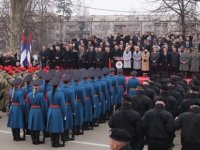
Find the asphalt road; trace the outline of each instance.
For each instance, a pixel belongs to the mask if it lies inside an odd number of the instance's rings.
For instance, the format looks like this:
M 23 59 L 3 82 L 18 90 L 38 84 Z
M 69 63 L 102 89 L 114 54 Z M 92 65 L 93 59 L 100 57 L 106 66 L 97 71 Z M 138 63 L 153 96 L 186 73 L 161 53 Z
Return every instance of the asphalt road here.
M 65 147 L 58 149 L 73 150 L 93 150 L 91 149 L 98 150 L 109 150 L 109 128 L 106 122 L 105 124 L 104 124 L 100 124 L 100 126 L 95 128 L 91 131 L 86 131 L 85 130 L 84 135 L 76 136 L 76 137 L 75 141 L 67 142 Z M 7 121 L 7 115 L 4 113 L 0 113 L 0 116 L 2 116 L 2 119 L 0 119 L 0 149 L 19 150 L 25 149 L 32 150 L 45 150 L 52 149 L 50 139 L 46 139 L 46 143 L 45 144 L 37 145 L 32 145 L 30 136 L 27 136 L 26 141 L 16 142 L 15 143 L 12 139 L 11 129 L 6 127 Z M 175 146 L 174 150 L 179 150 L 181 149 L 180 142 L 180 132 L 176 132 L 177 135 L 175 139 Z M 148 149 L 145 146 L 144 150 Z

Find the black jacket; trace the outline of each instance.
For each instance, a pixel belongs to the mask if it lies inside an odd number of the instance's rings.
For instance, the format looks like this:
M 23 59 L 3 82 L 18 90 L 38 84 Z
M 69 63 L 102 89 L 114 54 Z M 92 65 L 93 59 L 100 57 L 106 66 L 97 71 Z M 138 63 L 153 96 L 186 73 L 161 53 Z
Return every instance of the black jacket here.
M 175 128 L 177 129 L 181 129 L 181 143 L 184 144 L 200 144 L 200 108 L 196 107 L 193 108 L 189 111 L 191 112 L 182 113 L 175 121 Z
M 150 98 L 145 95 L 135 95 L 134 97 L 133 95 L 132 102 L 132 109 L 139 113 L 142 117 L 143 116 L 145 112 L 152 108 L 153 108 L 153 104 Z
M 116 111 L 111 117 L 108 124 L 110 128 L 119 128 L 127 130 L 132 136 L 135 140 L 139 135 L 140 133 L 141 121 L 139 113 L 138 113 L 130 108 L 130 106 L 128 105 L 123 104 L 121 108 L 121 110 Z
M 172 140 L 174 131 L 174 118 L 172 114 L 164 109 L 165 108 L 160 108 L 156 106 L 154 106 L 156 107 L 150 110 L 145 113 L 142 119 L 143 130 L 144 130 L 148 139 L 156 139 L 165 140 L 170 142 Z

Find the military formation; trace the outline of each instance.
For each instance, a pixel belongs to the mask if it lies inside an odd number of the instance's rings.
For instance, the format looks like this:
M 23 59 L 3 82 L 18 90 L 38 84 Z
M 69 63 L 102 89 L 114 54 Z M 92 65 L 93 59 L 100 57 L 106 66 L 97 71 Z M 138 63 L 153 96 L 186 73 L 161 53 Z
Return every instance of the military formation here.
M 7 126 L 12 129 L 13 139 L 15 141 L 22 141 L 26 139 L 27 135 L 30 135 L 34 145 L 45 143 L 45 139 L 51 137 L 52 147 L 61 147 L 65 146 L 65 142 L 71 140 L 75 140 L 75 135 L 82 135 L 87 130 L 93 130 L 94 128 L 99 126 L 99 123 L 105 123 L 115 109 L 119 108 L 123 96 L 126 89 L 125 77 L 122 74 L 122 70 L 118 71 L 119 75 L 114 75 L 114 68 L 110 69 L 106 68 L 101 69 L 99 68 L 93 68 L 77 70 L 63 70 L 59 69 L 55 70 L 47 69 L 31 71 L 34 67 L 30 67 L 22 77 L 14 74 L 11 78 L 7 79 L 11 87 L 9 91 L 8 112 L 8 122 Z M 13 68 L 8 66 L 8 71 L 3 71 L 10 73 Z M 20 136 L 20 130 L 23 130 L 23 137 Z

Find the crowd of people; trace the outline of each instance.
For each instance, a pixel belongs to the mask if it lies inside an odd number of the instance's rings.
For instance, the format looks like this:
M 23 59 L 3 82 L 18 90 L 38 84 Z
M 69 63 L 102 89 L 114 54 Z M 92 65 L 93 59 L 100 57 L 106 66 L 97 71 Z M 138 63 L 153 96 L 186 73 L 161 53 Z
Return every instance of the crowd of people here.
M 131 77 L 127 83 L 122 69 L 118 69 L 115 76 L 115 68 L 108 69 L 107 67 L 101 68 L 92 68 L 86 69 L 62 70 L 58 69 L 54 70 L 41 70 L 33 74 L 28 73 L 23 79 L 18 77 L 8 80 L 12 87 L 9 92 L 9 106 L 8 125 L 12 130 L 14 141 L 22 141 L 26 139 L 26 134 L 30 134 L 34 145 L 45 143 L 45 138 L 51 137 L 52 147 L 61 147 L 65 146 L 65 141 L 74 140 L 76 135 L 84 134 L 84 130 L 92 130 L 100 124 L 98 123 L 104 123 L 109 120 L 108 124 L 111 129 L 111 150 L 143 150 L 144 145 L 147 144 L 149 150 L 168 150 L 173 148 L 173 142 L 175 135 L 175 130 L 181 129 L 181 142 L 183 150 L 198 150 L 200 145 L 199 143 L 200 137 L 199 131 L 200 125 L 200 120 L 199 116 L 200 108 L 200 94 L 199 92 L 200 82 L 197 78 L 193 78 L 189 84 L 181 77 L 173 75 L 170 78 L 166 72 L 159 72 L 159 75 L 155 75 L 141 84 L 137 77 L 137 71 L 131 71 Z M 20 138 L 20 129 L 24 129 L 24 136 Z M 40 141 L 40 135 L 43 131 L 43 139 Z M 60 138 L 63 143 L 60 143 Z
M 101 67 L 99 68 L 108 67 L 117 67 L 116 62 L 122 62 L 122 65 L 118 68 L 123 68 L 126 75 L 129 75 L 131 70 L 136 70 L 139 76 L 150 76 L 154 74 L 158 73 L 158 71 L 164 71 L 170 74 L 181 72 L 186 76 L 190 76 L 192 74 L 196 74 L 199 72 L 200 56 L 198 49 L 193 47 L 193 38 L 190 34 L 185 38 L 182 36 L 171 33 L 164 37 L 158 37 L 153 33 L 141 35 L 137 33 L 132 36 L 128 34 L 124 35 L 119 34 L 116 36 L 110 36 L 104 40 L 99 38 L 95 36 L 80 39 L 76 38 L 71 40 L 64 43 L 63 42 L 51 44 L 47 47 L 43 46 L 41 51 L 39 55 L 42 67 L 49 66 L 51 68 L 55 68 L 55 66 L 60 66 L 65 69 L 69 69 L 73 68 L 76 69 L 80 68 Z

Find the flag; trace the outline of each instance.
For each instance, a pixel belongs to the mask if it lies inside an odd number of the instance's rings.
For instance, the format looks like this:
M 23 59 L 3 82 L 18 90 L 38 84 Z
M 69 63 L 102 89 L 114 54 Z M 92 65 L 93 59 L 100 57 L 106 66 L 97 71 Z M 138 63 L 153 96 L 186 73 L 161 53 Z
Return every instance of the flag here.
M 23 67 L 27 67 L 27 61 L 26 48 L 26 37 L 24 33 L 23 33 L 22 37 L 21 46 L 21 54 L 20 65 Z
M 30 31 L 28 42 L 29 42 L 29 46 L 27 52 L 27 56 L 28 66 L 31 66 L 31 60 L 32 46 L 32 34 Z

